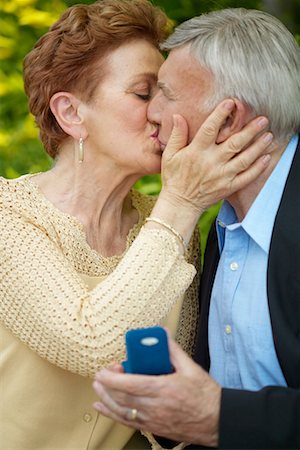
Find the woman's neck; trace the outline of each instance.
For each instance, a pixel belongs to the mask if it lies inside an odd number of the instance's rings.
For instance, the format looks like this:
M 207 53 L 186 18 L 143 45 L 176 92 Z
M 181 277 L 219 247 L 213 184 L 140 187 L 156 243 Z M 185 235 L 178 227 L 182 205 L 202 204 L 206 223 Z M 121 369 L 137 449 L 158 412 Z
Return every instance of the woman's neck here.
M 126 247 L 126 238 L 129 231 L 138 220 L 138 213 L 133 207 L 131 200 L 130 190 L 132 186 L 140 176 L 132 174 L 108 161 L 98 161 L 93 164 L 88 161 L 79 162 L 71 160 L 63 154 L 51 170 L 37 176 L 36 181 L 44 195 L 57 209 L 78 219 L 84 227 L 89 245 L 104 256 L 110 256 L 122 253 Z

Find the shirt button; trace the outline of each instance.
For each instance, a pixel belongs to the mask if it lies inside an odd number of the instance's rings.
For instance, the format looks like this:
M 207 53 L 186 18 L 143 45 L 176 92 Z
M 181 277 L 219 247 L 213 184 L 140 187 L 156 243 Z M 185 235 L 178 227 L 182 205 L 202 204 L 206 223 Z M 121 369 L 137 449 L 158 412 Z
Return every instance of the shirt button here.
M 85 413 L 83 416 L 83 420 L 87 423 L 89 423 L 92 419 L 92 415 L 88 413 Z
M 227 334 L 231 334 L 232 330 L 231 326 L 230 325 L 226 325 L 225 328 L 225 333 Z
M 230 268 L 232 271 L 236 271 L 238 268 L 239 267 L 237 262 L 233 262 L 230 264 Z

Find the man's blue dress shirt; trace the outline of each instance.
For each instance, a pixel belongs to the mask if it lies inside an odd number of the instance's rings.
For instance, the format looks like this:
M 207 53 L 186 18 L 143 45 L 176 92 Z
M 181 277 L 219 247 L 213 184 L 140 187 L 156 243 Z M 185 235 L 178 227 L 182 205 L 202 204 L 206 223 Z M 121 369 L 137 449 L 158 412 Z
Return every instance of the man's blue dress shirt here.
M 243 221 L 239 224 L 234 210 L 226 200 L 221 208 L 216 222 L 219 248 L 221 256 L 212 292 L 209 316 L 209 347 L 211 362 L 210 375 L 224 387 L 241 389 L 256 390 L 269 385 L 286 386 L 286 382 L 279 364 L 275 351 L 271 327 L 267 296 L 267 267 L 270 242 L 275 218 L 297 145 L 298 137 L 294 136 L 289 143 L 280 160 L 249 210 Z M 281 263 L 288 264 L 288 260 Z

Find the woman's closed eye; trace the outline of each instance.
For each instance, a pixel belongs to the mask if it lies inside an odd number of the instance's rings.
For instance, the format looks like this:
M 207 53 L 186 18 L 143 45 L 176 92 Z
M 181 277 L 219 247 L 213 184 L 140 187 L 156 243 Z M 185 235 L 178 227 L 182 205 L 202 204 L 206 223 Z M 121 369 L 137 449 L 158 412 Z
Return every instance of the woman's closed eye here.
M 148 94 L 141 94 L 135 93 L 136 96 L 144 101 L 149 101 L 151 99 L 151 95 L 150 93 Z

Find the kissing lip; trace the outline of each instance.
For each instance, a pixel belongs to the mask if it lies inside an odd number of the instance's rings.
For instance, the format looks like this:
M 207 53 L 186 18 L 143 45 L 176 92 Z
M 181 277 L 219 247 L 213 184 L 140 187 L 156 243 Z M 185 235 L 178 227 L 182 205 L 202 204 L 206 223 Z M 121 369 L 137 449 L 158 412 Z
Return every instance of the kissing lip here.
M 150 137 L 154 138 L 158 138 L 159 131 L 158 127 L 151 135 Z
M 167 144 L 163 143 L 159 138 L 158 140 L 162 151 L 163 150 L 166 148 Z

